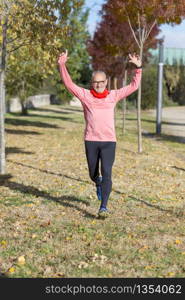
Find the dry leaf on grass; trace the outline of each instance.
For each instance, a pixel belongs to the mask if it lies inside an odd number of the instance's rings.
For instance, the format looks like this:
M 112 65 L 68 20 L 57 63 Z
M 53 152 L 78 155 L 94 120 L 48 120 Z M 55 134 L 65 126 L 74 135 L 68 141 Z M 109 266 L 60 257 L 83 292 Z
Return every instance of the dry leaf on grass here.
M 17 259 L 17 264 L 22 265 L 24 265 L 26 261 L 25 262 L 25 257 L 23 256 L 19 256 Z

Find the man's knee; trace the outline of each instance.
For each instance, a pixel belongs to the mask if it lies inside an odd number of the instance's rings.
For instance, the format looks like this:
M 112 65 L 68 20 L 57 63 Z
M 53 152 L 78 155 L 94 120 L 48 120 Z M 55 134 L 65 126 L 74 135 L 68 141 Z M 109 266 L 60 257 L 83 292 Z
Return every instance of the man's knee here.
M 102 177 L 109 179 L 111 179 L 112 175 L 112 169 L 106 168 L 108 169 L 103 169 L 102 172 Z
M 112 182 L 112 177 L 110 173 L 106 173 L 102 175 L 102 183 L 105 182 Z

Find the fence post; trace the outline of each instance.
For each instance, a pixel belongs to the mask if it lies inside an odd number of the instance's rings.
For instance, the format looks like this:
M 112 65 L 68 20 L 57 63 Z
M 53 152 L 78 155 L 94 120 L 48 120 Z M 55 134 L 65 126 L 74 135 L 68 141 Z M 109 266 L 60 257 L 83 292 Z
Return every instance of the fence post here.
M 156 132 L 157 134 L 161 134 L 161 130 L 162 112 L 162 102 L 163 94 L 162 96 L 163 88 L 163 74 L 164 56 L 164 50 L 163 41 L 159 43 L 159 54 L 158 71 L 158 88 L 157 103 L 156 120 Z

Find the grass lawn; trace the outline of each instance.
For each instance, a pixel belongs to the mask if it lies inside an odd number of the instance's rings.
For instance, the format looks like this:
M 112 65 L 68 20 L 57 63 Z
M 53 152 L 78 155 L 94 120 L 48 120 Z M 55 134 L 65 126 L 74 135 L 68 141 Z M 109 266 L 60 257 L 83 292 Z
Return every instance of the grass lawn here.
M 116 114 L 117 153 L 113 171 L 113 188 L 109 202 L 109 208 L 112 212 L 109 218 L 102 220 L 97 217 L 99 202 L 96 198 L 95 188 L 89 178 L 84 149 L 83 136 L 84 124 L 82 110 L 74 107 L 53 105 L 38 109 L 29 111 L 29 116 L 25 117 L 17 114 L 6 114 L 6 144 L 7 176 L 0 176 L 0 276 L 13 277 L 133 277 L 185 277 L 185 212 L 185 163 L 184 144 L 173 137 L 162 135 L 158 138 L 155 134 L 155 122 L 148 112 L 142 112 L 143 144 L 143 150 L 142 154 L 137 154 L 137 143 L 136 112 L 127 113 L 126 132 L 122 134 L 121 113 Z

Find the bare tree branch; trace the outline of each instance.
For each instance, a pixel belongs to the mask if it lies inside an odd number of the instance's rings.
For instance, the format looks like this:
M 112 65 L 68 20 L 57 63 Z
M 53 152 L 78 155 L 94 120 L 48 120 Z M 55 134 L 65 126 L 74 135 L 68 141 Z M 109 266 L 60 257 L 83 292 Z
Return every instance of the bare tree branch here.
M 152 25 L 151 27 L 146 35 L 145 40 L 148 39 L 149 35 L 153 28 L 157 23 L 157 20 L 155 20 Z
M 18 37 L 14 37 L 16 38 L 9 39 L 7 40 L 7 44 L 8 44 L 12 43 L 18 39 Z
M 127 16 L 129 25 L 132 32 L 135 40 L 139 48 L 140 48 L 140 45 L 138 40 L 133 29 L 129 16 L 128 14 Z
M 146 25 L 145 25 L 142 30 L 142 41 L 143 45 L 145 41 L 145 35 L 147 31 L 146 29 Z
M 7 53 L 10 53 L 15 51 L 24 46 L 30 45 L 30 41 L 25 42 L 24 40 L 24 42 L 17 46 L 7 51 Z
M 139 13 L 138 11 L 138 18 L 139 32 L 139 36 L 140 44 L 142 39 L 141 36 L 141 25 Z

